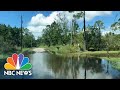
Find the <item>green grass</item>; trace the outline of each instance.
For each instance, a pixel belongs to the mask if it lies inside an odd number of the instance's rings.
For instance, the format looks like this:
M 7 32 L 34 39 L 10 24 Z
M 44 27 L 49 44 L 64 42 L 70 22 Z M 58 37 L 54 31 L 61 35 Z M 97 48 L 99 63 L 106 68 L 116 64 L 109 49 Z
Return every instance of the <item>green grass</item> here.
M 110 61 L 112 66 L 112 68 L 116 69 L 120 71 L 120 61 Z
M 99 57 L 102 59 L 113 61 L 120 61 L 120 57 L 109 57 L 111 58 L 105 57 Z
M 75 53 L 77 49 L 77 47 L 75 45 L 74 47 L 70 45 L 64 45 L 66 46 L 59 45 L 55 45 L 57 46 L 49 46 L 51 47 L 45 46 L 41 46 L 39 47 L 44 48 L 50 51 L 51 52 L 58 54 L 58 53 L 61 54 Z M 58 51 L 57 47 L 60 47 Z
M 114 57 L 120 57 L 120 51 L 109 51 L 109 55 L 107 52 L 108 51 L 92 51 L 94 52 L 90 51 L 87 51 L 83 52 L 78 53 L 80 52 L 74 53 L 75 54 L 80 54 L 81 56 L 84 55 L 90 56 L 103 57 L 109 57 L 107 56 Z
M 30 48 L 23 48 L 22 52 L 19 53 L 24 53 L 26 51 L 30 50 Z
M 14 53 L 20 54 L 18 53 L 23 53 L 32 49 L 28 48 L 23 48 L 22 52 L 21 51 L 19 48 L 16 52 L 9 52 L 9 54 L 5 53 L 3 53 L 1 52 L 0 56 L 0 60 L 6 59 L 8 57 Z
M 58 47 L 58 45 L 56 46 L 49 46 L 51 47 L 45 46 L 40 46 L 41 48 L 45 48 L 47 50 L 51 53 L 53 53 L 57 55 L 69 56 L 73 55 L 71 56 L 78 56 L 78 55 L 82 57 L 86 57 L 85 56 L 89 57 L 93 56 L 94 57 L 109 57 L 107 56 L 112 57 L 112 60 L 116 58 L 116 57 L 119 58 L 120 56 L 120 51 L 109 51 L 109 55 L 108 56 L 107 51 L 88 51 L 82 52 L 84 51 L 78 51 L 78 48 L 76 44 L 76 46 L 66 45 L 65 46 L 59 45 L 60 49 L 59 50 L 55 47 Z
M 85 52 L 82 52 L 88 54 L 92 53 L 95 54 L 93 53 L 99 54 L 100 53 L 104 54 L 108 52 L 106 51 L 89 51 Z M 109 51 L 109 53 L 119 53 L 120 51 Z

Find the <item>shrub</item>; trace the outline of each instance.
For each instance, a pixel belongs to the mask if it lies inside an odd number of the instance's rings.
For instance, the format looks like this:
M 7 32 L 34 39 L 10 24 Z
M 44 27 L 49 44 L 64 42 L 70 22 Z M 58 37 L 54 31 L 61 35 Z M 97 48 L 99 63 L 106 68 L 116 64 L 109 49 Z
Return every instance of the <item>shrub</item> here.
M 8 44 L 10 43 L 4 42 L 2 46 L 1 47 L 1 52 L 3 53 L 7 53 L 16 52 L 17 50 L 17 48 L 12 45 Z

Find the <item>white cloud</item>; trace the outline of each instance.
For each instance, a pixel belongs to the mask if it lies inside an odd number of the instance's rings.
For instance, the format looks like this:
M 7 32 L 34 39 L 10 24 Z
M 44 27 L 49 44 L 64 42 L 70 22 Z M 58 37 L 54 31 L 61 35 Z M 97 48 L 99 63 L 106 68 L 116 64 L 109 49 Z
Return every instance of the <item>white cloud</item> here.
M 30 22 L 29 22 L 27 27 L 31 32 L 36 33 L 36 32 L 40 33 L 40 36 L 42 34 L 42 30 L 47 26 L 45 25 L 49 25 L 56 20 L 54 19 L 57 19 L 57 16 L 60 12 L 61 15 L 65 15 L 68 20 L 71 21 L 73 17 L 72 18 L 73 14 L 79 13 L 77 12 L 81 12 L 80 11 L 76 11 L 72 13 L 70 13 L 67 11 L 55 11 L 53 12 L 48 16 L 45 16 L 41 13 L 37 14 L 37 15 L 32 17 Z M 94 17 L 99 16 L 111 15 L 113 13 L 110 11 L 86 11 L 86 21 L 89 21 L 93 19 Z M 81 20 L 80 18 L 79 21 Z
M 108 33 L 111 32 L 116 34 L 120 34 L 120 31 L 119 30 L 113 31 L 115 30 L 111 30 L 110 26 L 108 27 L 104 30 L 101 30 L 103 36 Z
M 93 19 L 94 17 L 98 16 L 102 16 L 111 15 L 112 13 L 112 11 L 86 11 L 86 20 L 89 21 Z
M 113 14 L 112 13 L 112 11 L 85 11 L 86 19 L 86 21 L 89 21 L 93 19 L 94 17 L 99 16 L 105 16 Z M 70 20 L 73 18 L 73 15 L 79 13 L 81 11 L 75 11 L 72 13 L 67 12 L 69 11 L 65 11 L 61 12 L 63 14 L 61 15 L 66 15 L 66 17 L 69 21 Z M 80 18 L 79 20 L 81 20 Z
M 42 32 L 42 30 L 47 26 L 28 26 L 27 28 L 32 32 Z
M 113 32 L 110 27 L 109 25 L 108 27 L 107 27 L 103 30 L 101 30 L 101 34 L 104 36 L 106 34 L 110 32 Z
M 29 24 L 29 25 L 34 26 L 40 26 L 38 25 L 43 26 L 49 25 L 55 20 L 56 16 L 58 13 L 56 10 L 55 12 L 53 12 L 48 16 L 46 17 L 42 14 L 41 13 L 36 15 L 37 16 L 33 16 Z
M 42 33 L 43 29 L 47 26 L 30 26 L 26 27 L 31 31 L 29 32 L 32 32 L 35 37 L 36 40 L 37 38 L 37 37 L 42 35 Z
M 102 34 L 103 36 L 108 33 L 112 31 L 102 31 Z

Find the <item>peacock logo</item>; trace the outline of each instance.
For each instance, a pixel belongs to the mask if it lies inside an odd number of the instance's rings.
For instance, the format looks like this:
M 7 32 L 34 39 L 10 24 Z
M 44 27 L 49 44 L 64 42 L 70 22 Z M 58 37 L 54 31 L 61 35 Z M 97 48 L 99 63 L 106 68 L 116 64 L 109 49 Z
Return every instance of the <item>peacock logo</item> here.
M 29 62 L 29 58 L 28 57 L 24 57 L 24 55 L 22 54 L 17 55 L 15 52 L 12 56 L 13 57 L 9 57 L 7 58 L 7 62 L 4 66 L 5 69 L 8 70 L 29 70 L 33 67 L 32 66 Z

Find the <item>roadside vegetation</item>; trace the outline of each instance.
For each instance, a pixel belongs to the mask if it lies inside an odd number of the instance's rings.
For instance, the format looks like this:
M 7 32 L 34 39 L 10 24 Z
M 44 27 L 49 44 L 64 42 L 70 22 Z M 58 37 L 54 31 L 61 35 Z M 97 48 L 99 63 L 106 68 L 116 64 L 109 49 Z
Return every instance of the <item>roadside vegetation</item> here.
M 101 20 L 99 20 L 95 21 L 93 25 L 89 25 L 89 24 L 85 26 L 85 28 L 79 26 L 77 20 L 77 19 L 84 18 L 84 12 L 80 12 L 74 15 L 73 14 L 73 19 L 74 20 L 70 21 L 67 20 L 65 15 L 58 15 L 58 20 L 57 20 L 50 25 L 46 26 L 47 27 L 43 30 L 43 34 L 41 38 L 40 36 L 38 39 L 39 44 L 38 42 L 39 47 L 45 48 L 46 49 L 50 52 L 59 55 L 78 55 L 78 54 L 82 56 L 89 55 L 87 56 L 105 57 L 113 57 L 120 58 L 120 34 L 117 34 L 113 32 L 115 31 L 119 31 L 120 29 L 120 18 L 115 22 L 111 24 L 110 28 L 112 31 L 103 35 L 101 30 L 105 30 L 104 22 Z
M 0 59 L 1 59 L 5 58 L 14 53 L 22 53 L 26 51 L 31 50 L 32 47 L 39 47 L 44 48 L 48 51 L 55 54 L 60 55 L 78 55 L 78 54 L 82 56 L 88 55 L 88 56 L 107 57 L 120 57 L 120 34 L 117 34 L 113 32 L 115 31 L 119 31 L 120 29 L 120 18 L 119 18 L 113 23 L 111 23 L 111 27 L 110 25 L 112 31 L 103 35 L 102 34 L 102 30 L 106 31 L 105 30 L 105 26 L 103 21 L 102 20 L 98 20 L 93 23 L 93 25 L 85 24 L 85 17 L 85 12 L 81 11 L 73 15 L 73 19 L 71 21 L 67 19 L 65 15 L 59 14 L 56 16 L 58 17 L 51 25 L 47 25 L 46 28 L 43 29 L 42 36 L 38 37 L 38 39 L 36 40 L 33 34 L 26 28 L 22 28 L 22 34 L 21 32 L 21 28 L 15 27 L 11 27 L 10 25 L 0 24 Z M 83 17 L 84 21 L 84 22 L 83 22 L 79 24 L 83 24 L 82 28 L 78 23 L 78 19 L 82 19 Z M 21 47 L 23 48 L 21 51 Z M 69 12 L 72 13 L 73 11 Z
M 22 53 L 28 50 L 29 48 L 34 47 L 36 46 L 36 42 L 34 37 L 32 33 L 31 32 L 30 33 L 28 29 L 24 28 L 22 28 L 22 43 L 23 41 L 22 46 L 22 52 L 21 49 L 21 28 L 13 27 L 12 28 L 9 24 L 8 26 L 4 24 L 0 24 L 0 59 L 5 59 L 10 55 L 11 57 L 11 54 L 16 53 Z

